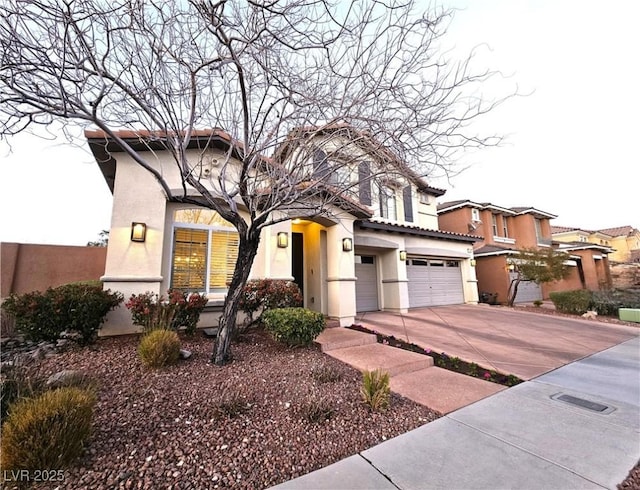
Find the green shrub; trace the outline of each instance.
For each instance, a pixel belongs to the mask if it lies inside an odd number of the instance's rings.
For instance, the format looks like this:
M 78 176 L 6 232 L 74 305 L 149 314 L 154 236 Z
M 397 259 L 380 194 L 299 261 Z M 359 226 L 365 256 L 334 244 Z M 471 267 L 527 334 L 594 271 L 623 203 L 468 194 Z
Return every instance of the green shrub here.
M 291 346 L 300 345 L 309 345 L 321 333 L 325 326 L 325 322 L 323 314 L 303 308 L 280 308 L 276 309 L 268 310 L 263 313 L 262 320 L 267 331 L 272 335 L 275 340 L 279 341 Z
M 361 394 L 364 402 L 369 406 L 372 411 L 377 411 L 386 409 L 389 405 L 390 395 L 390 378 L 389 373 L 377 369 L 372 371 L 365 371 L 363 374 L 363 384 L 361 390 Z
M 54 341 L 58 339 L 61 332 L 71 330 L 79 333 L 81 337 L 81 342 L 86 344 L 94 341 L 107 313 L 118 305 L 122 300 L 122 295 L 118 292 L 113 293 L 109 290 L 105 291 L 99 285 L 83 283 L 73 283 L 54 288 L 50 288 L 43 293 L 37 291 L 20 295 L 12 295 L 3 302 L 2 308 L 14 316 L 16 329 L 25 335 L 27 339 L 35 341 Z
M 254 319 L 254 315 L 258 312 L 262 313 L 267 310 L 277 308 L 300 307 L 303 303 L 303 298 L 299 288 L 296 284 L 290 281 L 267 279 L 261 279 L 248 281 L 243 290 L 240 300 L 239 309 L 246 314 L 249 325 L 260 317 Z
M 600 315 L 617 317 L 619 308 L 640 308 L 640 291 L 626 290 L 606 290 L 604 291 L 598 291 L 593 293 L 590 309 L 595 310 Z
M 534 306 L 539 307 L 541 307 L 543 303 L 544 302 L 540 300 L 537 300 L 533 301 Z
M 44 392 L 41 396 L 21 400 L 12 406 L 7 421 L 2 427 L 1 458 L 3 470 L 14 470 L 23 469 L 27 470 L 58 469 L 68 466 L 79 456 L 90 433 L 92 413 L 96 400 L 94 392 L 73 387 Z
M 157 329 L 169 329 L 176 330 L 180 327 L 186 327 L 186 333 L 190 335 L 194 334 L 202 311 L 207 303 L 207 295 L 196 293 L 188 293 L 175 289 L 169 289 L 167 292 L 168 298 L 149 292 L 131 296 L 125 305 L 131 312 L 133 324 L 141 326 L 145 332 Z
M 588 290 L 574 290 L 570 291 L 554 292 L 550 293 L 550 298 L 558 312 L 570 314 L 581 315 L 590 309 L 592 298 L 592 293 Z
M 180 341 L 176 331 L 158 329 L 145 334 L 142 338 L 138 347 L 138 351 L 143 364 L 149 367 L 156 368 L 167 366 L 177 363 L 180 355 Z

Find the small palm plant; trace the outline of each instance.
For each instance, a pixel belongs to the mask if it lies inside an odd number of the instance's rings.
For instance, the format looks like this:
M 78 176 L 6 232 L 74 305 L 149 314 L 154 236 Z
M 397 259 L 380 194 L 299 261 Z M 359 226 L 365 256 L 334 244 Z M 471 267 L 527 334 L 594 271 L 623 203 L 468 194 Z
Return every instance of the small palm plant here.
M 388 372 L 377 369 L 376 370 L 363 372 L 363 384 L 361 388 L 361 394 L 364 402 L 369 406 L 372 411 L 379 411 L 388 408 L 390 397 L 390 377 Z

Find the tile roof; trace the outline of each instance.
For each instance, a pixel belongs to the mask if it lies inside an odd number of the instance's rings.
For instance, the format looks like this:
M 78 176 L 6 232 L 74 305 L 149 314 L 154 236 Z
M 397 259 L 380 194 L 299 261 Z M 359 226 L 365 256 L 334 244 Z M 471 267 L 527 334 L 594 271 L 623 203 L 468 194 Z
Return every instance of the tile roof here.
M 531 215 L 547 218 L 557 218 L 557 216 L 530 206 L 526 207 L 514 207 L 508 208 L 487 202 L 480 203 L 469 200 L 457 200 L 442 203 L 437 206 L 438 212 L 445 212 L 452 211 L 455 209 L 466 206 L 483 209 L 495 210 L 504 214 L 510 215 L 533 214 Z
M 597 230 L 598 232 L 609 235 L 613 237 L 622 236 L 627 236 L 631 235 L 638 230 L 628 225 L 627 226 L 623 226 L 611 228 Z
M 475 250 L 474 251 L 474 256 L 479 257 L 477 256 L 492 255 L 498 255 L 516 253 L 518 251 L 514 248 L 498 245 L 485 245 Z
M 385 221 L 380 221 L 373 219 L 358 221 L 357 223 L 361 228 L 365 228 L 404 233 L 435 238 L 439 238 L 458 241 L 473 242 L 482 240 L 482 238 L 475 235 L 462 234 L 448 231 L 430 229 L 414 225 L 395 223 L 389 223 Z
M 585 231 L 575 227 L 559 226 L 552 225 L 551 228 L 551 233 L 553 234 L 558 233 L 562 233 L 574 231 Z

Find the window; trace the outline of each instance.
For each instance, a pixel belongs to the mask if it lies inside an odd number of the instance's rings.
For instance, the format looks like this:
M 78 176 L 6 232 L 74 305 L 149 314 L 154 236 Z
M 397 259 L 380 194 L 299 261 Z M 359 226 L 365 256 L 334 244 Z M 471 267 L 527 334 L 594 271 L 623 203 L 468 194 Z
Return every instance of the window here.
M 329 174 L 329 169 L 328 160 L 325 152 L 319 149 L 315 149 L 313 156 L 313 177 L 317 179 L 321 179 L 326 178 Z
M 509 236 L 508 231 L 507 220 L 506 216 L 502 216 L 503 231 L 503 235 L 506 239 Z
M 370 206 L 372 204 L 371 193 L 371 173 L 370 166 L 369 162 L 360 162 L 358 168 L 358 175 L 359 185 L 358 189 L 359 193 L 359 199 L 362 204 Z
M 430 196 L 427 194 L 423 192 L 420 192 L 419 195 L 419 202 L 422 204 L 430 204 Z
M 478 209 L 476 208 L 472 208 L 471 211 L 472 221 L 480 222 L 480 214 Z
M 536 236 L 538 240 L 538 243 L 542 237 L 542 226 L 541 221 L 539 218 L 535 218 L 534 223 L 535 221 L 535 226 Z
M 413 222 L 413 210 L 412 191 L 411 186 L 407 185 L 403 190 L 403 195 L 404 217 L 406 222 Z
M 387 219 L 392 220 L 397 220 L 396 201 L 395 190 L 390 187 L 385 185 L 381 185 L 379 198 L 380 204 L 380 216 Z
M 174 215 L 174 227 L 171 272 L 171 287 L 183 291 L 206 292 L 226 292 L 228 284 L 231 280 L 238 254 L 239 237 L 234 228 L 214 211 L 204 209 L 178 210 Z
M 496 214 L 492 214 L 492 222 L 493 236 L 498 236 L 498 231 L 497 216 Z

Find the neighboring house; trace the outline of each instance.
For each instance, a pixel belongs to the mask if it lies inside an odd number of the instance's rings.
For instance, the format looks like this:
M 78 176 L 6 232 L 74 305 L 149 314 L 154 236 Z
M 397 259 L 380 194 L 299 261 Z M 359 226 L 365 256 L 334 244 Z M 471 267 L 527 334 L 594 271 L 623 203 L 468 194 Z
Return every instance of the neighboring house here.
M 480 203 L 468 200 L 460 200 L 438 204 L 439 224 L 441 229 L 456 232 L 464 231 L 479 235 L 484 239 L 474 244 L 474 254 L 476 261 L 476 271 L 479 293 L 497 294 L 497 301 L 503 303 L 507 301 L 510 283 L 517 276 L 515 256 L 521 248 L 559 247 L 552 240 L 550 220 L 557 217 L 553 214 L 530 207 L 501 207 L 488 202 Z M 609 247 L 580 243 L 572 248 L 565 247 L 564 251 L 570 252 L 571 258 L 568 264 L 573 267 L 568 278 L 554 283 L 539 285 L 532 282 L 521 282 L 515 302 L 529 302 L 546 298 L 550 291 L 585 288 L 598 289 L 604 284 L 610 283 L 606 253 L 611 252 Z
M 321 312 L 345 326 L 353 324 L 357 311 L 385 310 L 403 312 L 412 307 L 478 302 L 475 271 L 471 264 L 473 243 L 479 238 L 468 234 L 438 230 L 436 199 L 444 194 L 399 163 L 385 179 L 366 179 L 376 171 L 376 161 L 334 172 L 332 144 L 349 149 L 345 134 L 336 127 L 314 132 L 315 136 L 324 133 L 311 162 L 315 171 L 353 182 L 352 190 L 340 196 L 322 216 L 308 216 L 300 203 L 286 211 L 287 220 L 264 229 L 250 277 L 294 280 L 303 292 L 305 307 Z M 113 210 L 104 281 L 105 287 L 123 292 L 126 296 L 147 291 L 162 293 L 171 288 L 207 293 L 210 303 L 201 318 L 201 326 L 215 325 L 218 314 L 215 310 L 224 300 L 237 255 L 238 237 L 235 229 L 212 210 L 192 204 L 168 201 L 154 177 L 99 131 L 86 131 L 89 145 L 113 194 Z M 215 162 L 230 149 L 230 138 L 220 130 L 196 131 L 187 152 L 209 163 L 201 172 L 209 177 L 217 172 Z M 150 141 L 130 132 L 121 132 L 118 136 L 138 150 L 150 152 L 148 158 L 173 188 L 180 188 L 180 179 L 177 169 L 159 142 Z M 135 331 L 128 311 L 123 307 L 111 313 L 102 333 L 107 335 Z M 296 150 L 280 148 L 280 156 Z M 191 201 L 197 201 L 198 193 L 190 191 Z M 135 237 L 136 231 L 144 231 L 143 236 Z
M 552 235 L 555 240 L 563 242 L 587 242 L 611 247 L 613 251 L 609 256 L 610 262 L 625 263 L 640 263 L 640 231 L 632 226 L 625 226 L 596 230 L 584 230 L 579 228 L 560 226 L 554 226 L 552 229 Z

